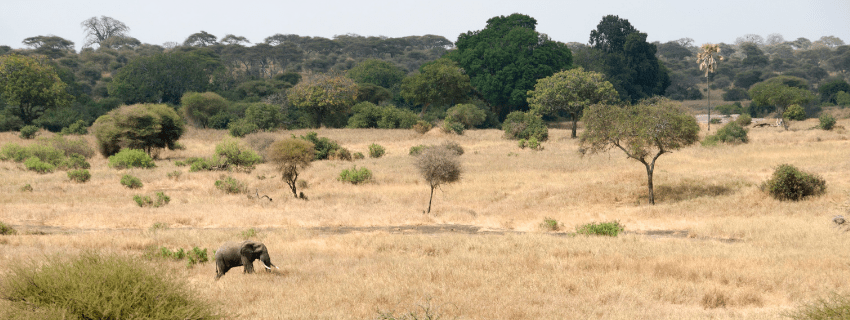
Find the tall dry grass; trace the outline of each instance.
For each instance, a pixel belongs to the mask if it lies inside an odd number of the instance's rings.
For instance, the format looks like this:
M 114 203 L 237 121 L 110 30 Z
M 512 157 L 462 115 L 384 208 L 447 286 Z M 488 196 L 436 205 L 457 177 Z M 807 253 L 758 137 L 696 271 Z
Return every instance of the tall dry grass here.
M 193 172 L 173 164 L 174 160 L 211 155 L 226 131 L 190 129 L 181 141 L 187 150 L 163 151 L 155 169 L 114 170 L 99 155 L 90 160 L 92 179 L 84 184 L 71 183 L 63 172 L 42 175 L 23 170 L 20 164 L 0 161 L 0 220 L 19 229 L 19 236 L 0 236 L 0 280 L 16 260 L 35 260 L 54 253 L 69 254 L 89 249 L 139 254 L 151 246 L 216 248 L 223 242 L 242 238 L 250 227 L 258 231 L 254 238 L 266 243 L 280 271 L 243 276 L 237 267 L 216 283 L 213 263 L 187 270 L 181 262 L 168 262 L 209 300 L 228 304 L 234 314 L 257 319 L 369 319 L 384 311 L 414 311 L 427 300 L 445 317 L 466 319 L 599 318 L 613 319 L 778 318 L 801 303 L 837 293 L 848 293 L 846 278 L 850 271 L 849 235 L 831 227 L 829 219 L 850 209 L 850 135 L 844 130 L 809 130 L 818 120 L 793 123 L 789 132 L 778 128 L 750 129 L 750 144 L 706 148 L 697 145 L 664 155 L 658 160 L 655 178 L 657 206 L 646 205 L 646 175 L 643 166 L 618 152 L 582 158 L 568 129 L 552 129 L 544 151 L 521 150 L 497 130 L 470 130 L 462 136 L 442 134 L 438 129 L 421 136 L 410 130 L 324 129 L 317 131 L 354 152 L 366 152 L 372 142 L 384 146 L 388 152 L 382 158 L 357 160 L 353 164 L 373 170 L 374 182 L 355 186 L 337 180 L 340 171 L 352 166 L 346 161 L 318 161 L 301 174 L 309 201 L 294 199 L 273 166 L 261 165 L 251 173 Z M 441 143 L 448 138 L 464 146 L 462 180 L 436 191 L 431 215 L 425 215 L 429 188 L 416 171 L 408 150 L 413 145 Z M 782 162 L 822 175 L 829 185 L 826 195 L 797 203 L 773 200 L 758 188 Z M 585 223 L 618 220 L 626 226 L 626 234 L 616 238 L 573 236 L 542 231 L 539 226 L 545 217 L 557 220 L 568 230 Z M 392 225 L 472 224 L 497 234 L 427 233 L 392 233 Z M 274 201 L 252 199 L 245 195 L 227 195 L 213 186 L 223 173 L 247 182 L 251 191 L 269 195 Z M 162 190 L 173 200 L 162 208 L 140 208 L 131 200 L 134 194 L 150 194 Z M 338 234 L 313 227 L 385 226 L 384 231 Z M 128 173 L 141 178 L 144 188 L 132 190 L 119 185 L 120 176 Z M 0 133 L 0 143 L 28 143 L 12 133 Z M 308 131 L 275 132 L 281 139 Z M 155 223 L 168 224 L 170 229 L 148 230 Z M 666 237 L 662 231 L 676 231 L 685 237 Z M 176 170 L 183 172 L 176 181 L 166 175 Z M 22 185 L 31 184 L 33 192 L 20 191 Z M 27 234 L 27 230 L 42 230 L 44 234 Z M 850 126 L 849 120 L 839 120 L 839 125 Z

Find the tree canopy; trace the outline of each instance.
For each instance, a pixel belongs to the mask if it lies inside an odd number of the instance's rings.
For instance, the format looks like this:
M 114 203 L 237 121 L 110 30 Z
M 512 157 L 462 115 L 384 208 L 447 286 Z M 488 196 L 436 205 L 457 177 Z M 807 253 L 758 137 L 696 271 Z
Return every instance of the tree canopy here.
M 585 110 L 583 121 L 586 129 L 580 140 L 580 146 L 582 153 L 600 153 L 615 148 L 622 150 L 628 157 L 640 162 L 646 167 L 648 181 L 648 198 L 650 204 L 655 204 L 653 181 L 653 175 L 657 159 L 662 155 L 695 143 L 699 140 L 699 127 L 694 117 L 682 110 L 679 104 L 665 98 L 655 97 L 650 99 L 645 99 L 636 104 L 619 107 L 600 104 L 592 105 Z
M 30 124 L 47 110 L 55 108 L 63 107 L 69 104 L 72 97 L 66 91 L 66 85 L 59 77 L 53 67 L 51 67 L 43 56 L 27 57 L 16 54 L 0 56 L 0 100 L 4 100 L 7 105 L 7 109 L 14 115 L 18 117 L 26 124 Z
M 576 139 L 576 130 L 577 122 L 585 108 L 594 104 L 612 104 L 617 102 L 619 95 L 610 82 L 604 80 L 604 74 L 585 70 L 580 67 L 575 69 L 562 71 L 548 77 L 538 80 L 534 90 L 528 91 L 528 100 L 530 108 L 537 113 L 543 115 L 550 115 L 561 111 L 570 114 L 573 124 L 571 137 Z
M 301 109 L 308 113 L 313 115 L 314 127 L 319 128 L 324 122 L 326 117 L 333 113 L 342 112 L 347 112 L 350 107 L 354 104 L 357 92 L 357 85 L 353 80 L 340 74 L 326 74 L 312 74 L 307 76 L 296 85 L 290 89 L 287 95 L 291 105 Z
M 142 150 L 151 155 L 153 150 L 157 148 L 167 148 L 173 150 L 177 148 L 176 142 L 182 135 L 184 131 L 183 121 L 174 109 L 164 104 L 134 104 L 115 109 L 97 119 L 92 127 L 92 131 L 97 139 L 100 152 L 105 158 L 118 152 L 123 148 L 137 149 Z
M 800 105 L 806 105 L 815 99 L 815 95 L 807 89 L 789 86 L 780 80 L 778 81 L 766 81 L 755 84 L 748 92 L 754 104 L 765 105 L 773 105 L 780 117 L 784 117 L 786 108 L 791 105 L 795 104 Z M 788 128 L 788 121 L 783 121 L 786 131 Z
M 199 52 L 170 52 L 135 58 L 117 72 L 109 86 L 109 95 L 119 98 L 126 104 L 145 103 L 159 103 L 166 102 L 174 104 L 180 104 L 180 99 L 184 93 L 189 91 L 202 92 L 208 91 L 213 75 L 217 68 L 217 61 L 208 57 Z
M 546 35 L 536 31 L 537 20 L 529 16 L 520 14 L 513 14 L 509 16 L 499 16 L 489 19 L 484 29 L 460 34 L 456 43 L 456 50 L 449 52 L 448 57 L 459 64 L 470 78 L 471 84 L 491 106 L 492 110 L 502 119 L 510 112 L 516 110 L 525 110 L 527 106 L 527 92 L 533 88 L 537 80 L 551 75 L 572 66 L 572 55 L 570 50 L 565 44 L 551 40 Z
M 80 23 L 86 34 L 86 41 L 83 47 L 90 47 L 94 44 L 98 44 L 100 46 L 101 43 L 111 37 L 120 36 L 127 36 L 130 29 L 127 25 L 120 21 L 110 17 L 102 16 L 100 18 L 92 17 Z
M 367 59 L 357 64 L 351 69 L 347 71 L 346 75 L 354 80 L 359 84 L 364 83 L 373 84 L 385 88 L 392 88 L 400 83 L 406 74 L 402 69 L 390 62 L 376 59 Z
M 428 64 L 423 65 L 417 73 L 404 79 L 401 85 L 401 95 L 407 100 L 414 103 L 423 105 L 420 116 L 424 114 L 428 106 L 433 104 L 443 106 L 463 102 L 472 90 L 469 77 L 454 61 L 443 58 Z

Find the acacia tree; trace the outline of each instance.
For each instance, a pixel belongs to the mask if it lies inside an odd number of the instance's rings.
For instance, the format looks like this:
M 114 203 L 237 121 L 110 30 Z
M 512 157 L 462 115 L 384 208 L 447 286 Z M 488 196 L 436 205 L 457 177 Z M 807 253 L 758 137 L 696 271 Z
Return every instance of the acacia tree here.
M 42 36 L 29 37 L 23 40 L 22 43 L 30 47 L 35 49 L 34 51 L 39 54 L 42 54 L 54 59 L 59 58 L 68 53 L 73 53 L 74 49 L 74 42 L 71 41 L 58 36 L 52 35 Z
M 99 150 L 104 157 L 108 157 L 118 152 L 123 148 L 144 150 L 148 155 L 152 155 L 153 149 L 164 148 L 174 150 L 178 148 L 177 141 L 184 132 L 184 125 L 182 120 L 174 109 L 164 104 L 134 104 L 115 109 L 98 118 L 92 126 L 92 131 L 97 139 Z
M 429 203 L 427 213 L 430 213 L 434 190 L 441 185 L 455 182 L 460 180 L 462 171 L 459 160 L 459 156 L 457 152 L 441 145 L 425 148 L 420 155 L 416 157 L 415 164 L 419 171 L 430 187 L 430 192 Z
M 94 44 L 99 44 L 111 37 L 118 36 L 127 37 L 130 30 L 130 28 L 121 21 L 105 16 L 101 16 L 100 18 L 92 17 L 82 22 L 81 21 L 81 26 L 86 32 L 86 41 L 83 47 L 90 47 Z
M 4 100 L 9 112 L 18 117 L 26 124 L 30 124 L 47 110 L 62 107 L 68 105 L 72 97 L 66 92 L 66 85 L 59 77 L 54 69 L 49 65 L 43 56 L 29 57 L 14 54 L 4 56 L 0 56 L 0 100 Z
M 469 76 L 453 61 L 445 58 L 441 58 L 431 63 L 421 66 L 419 71 L 413 75 L 402 80 L 400 95 L 407 100 L 423 106 L 420 114 L 420 118 L 425 113 L 428 107 L 433 104 L 438 105 L 445 105 L 464 102 L 472 90 Z
M 585 108 L 594 104 L 612 104 L 618 100 L 619 95 L 610 82 L 603 80 L 604 75 L 598 72 L 586 71 L 580 67 L 575 69 L 562 71 L 548 77 L 538 80 L 534 89 L 528 92 L 528 102 L 531 109 L 541 115 L 552 114 L 562 111 L 570 114 L 572 119 L 572 138 L 576 138 L 576 132 L 577 122 Z
M 699 140 L 699 128 L 694 117 L 681 109 L 679 104 L 665 98 L 655 97 L 641 101 L 636 105 L 618 107 L 599 104 L 588 107 L 585 111 L 583 119 L 586 129 L 581 137 L 580 146 L 582 154 L 591 154 L 605 152 L 615 147 L 621 150 L 629 157 L 642 163 L 646 169 L 648 181 L 648 195 L 650 204 L 655 204 L 653 181 L 653 176 L 656 160 L 662 155 L 692 144 Z
M 749 94 L 754 104 L 763 105 L 771 105 L 775 107 L 779 117 L 783 118 L 783 127 L 787 131 L 789 124 L 785 116 L 785 109 L 792 104 L 806 105 L 816 98 L 810 90 L 794 86 L 790 86 L 783 82 L 783 78 L 789 81 L 793 81 L 793 77 L 781 76 L 756 84 L 749 90 Z
M 391 62 L 375 59 L 368 59 L 359 63 L 351 69 L 347 71 L 346 75 L 354 80 L 359 84 L 367 83 L 379 86 L 385 88 L 392 88 L 401 82 L 405 76 L 405 72 L 400 68 Z
M 217 44 L 217 37 L 202 30 L 202 31 L 193 34 L 188 37 L 183 43 L 184 46 L 189 46 L 202 47 L 211 46 Z
M 267 156 L 272 163 L 276 164 L 281 172 L 281 177 L 287 184 L 293 193 L 293 197 L 298 197 L 296 185 L 297 179 L 299 175 L 299 170 L 309 167 L 310 163 L 315 157 L 315 149 L 313 143 L 302 139 L 290 138 L 272 143 L 267 149 Z
M 720 53 L 720 47 L 716 44 L 705 44 L 701 47 L 702 51 L 698 53 L 697 59 L 697 63 L 699 63 L 700 70 L 704 70 L 705 72 L 706 83 L 708 92 L 708 131 L 710 131 L 711 118 L 710 91 L 710 87 L 708 86 L 709 80 L 709 74 L 715 72 L 717 64 L 717 61 L 714 56 Z M 719 61 L 724 58 L 719 57 Z
M 357 94 L 357 85 L 353 80 L 340 74 L 324 73 L 308 75 L 288 91 L 288 98 L 291 105 L 295 107 L 300 108 L 314 116 L 315 127 L 319 128 L 327 116 L 333 113 L 340 112 L 347 112 L 354 102 Z

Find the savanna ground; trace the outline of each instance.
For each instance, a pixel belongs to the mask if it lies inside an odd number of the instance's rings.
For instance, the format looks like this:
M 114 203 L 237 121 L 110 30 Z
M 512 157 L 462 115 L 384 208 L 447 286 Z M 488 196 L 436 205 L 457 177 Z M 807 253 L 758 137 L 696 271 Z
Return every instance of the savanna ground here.
M 181 140 L 186 150 L 161 152 L 156 169 L 112 170 L 98 154 L 91 160 L 91 181 L 81 184 L 70 182 L 63 170 L 43 175 L 24 170 L 21 164 L 0 161 L 0 220 L 18 229 L 19 235 L 0 236 L 0 279 L 20 260 L 36 264 L 42 257 L 70 255 L 89 250 L 138 256 L 151 247 L 215 249 L 225 241 L 242 239 L 254 229 L 252 238 L 266 243 L 278 270 L 245 276 L 238 267 L 216 282 L 214 262 L 187 269 L 184 262 L 163 262 L 163 270 L 187 279 L 201 297 L 224 307 L 229 317 L 260 319 L 370 319 L 382 312 L 421 312 L 422 305 L 446 319 L 554 319 L 577 318 L 636 319 L 772 319 L 815 299 L 850 292 L 850 235 L 832 227 L 831 218 L 850 209 L 850 133 L 845 130 L 809 130 L 817 121 L 794 122 L 789 132 L 778 128 L 750 129 L 750 144 L 710 147 L 692 146 L 660 157 L 655 176 L 657 206 L 647 205 L 645 167 L 618 152 L 582 157 L 568 129 L 552 129 L 544 151 L 521 150 L 499 130 L 471 130 L 458 137 L 434 130 L 422 136 L 410 130 L 321 129 L 316 132 L 364 155 L 372 142 L 385 146 L 387 154 L 379 159 L 316 162 L 301 174 L 309 201 L 295 199 L 272 165 L 263 164 L 251 173 L 190 172 L 173 161 L 212 155 L 215 145 L 227 135 L 224 131 L 189 129 Z M 454 140 L 464 147 L 462 180 L 437 190 L 431 214 L 425 214 L 429 188 L 417 172 L 407 149 L 418 144 L 438 144 L 446 140 Z M 828 182 L 826 195 L 799 202 L 780 202 L 763 193 L 758 186 L 783 162 L 820 175 Z M 626 226 L 626 233 L 615 238 L 569 235 L 577 225 L 615 220 Z M 223 173 L 247 182 L 252 194 L 269 195 L 274 201 L 225 194 L 213 186 Z M 336 180 L 341 170 L 355 165 L 373 170 L 374 182 L 352 186 Z M 136 194 L 165 191 L 172 203 L 160 208 L 139 208 L 131 198 Z M 122 175 L 130 173 L 142 179 L 143 189 L 129 190 L 118 184 Z M 9 132 L 0 134 L 0 143 L 33 143 Z M 561 231 L 546 231 L 540 225 L 546 217 L 560 222 Z M 308 132 L 302 130 L 275 132 L 279 139 Z M 176 181 L 166 176 L 173 171 L 183 172 Z M 840 119 L 838 125 L 850 128 L 850 120 Z M 33 192 L 20 191 L 24 184 L 31 184 Z M 169 228 L 151 228 L 155 223 Z

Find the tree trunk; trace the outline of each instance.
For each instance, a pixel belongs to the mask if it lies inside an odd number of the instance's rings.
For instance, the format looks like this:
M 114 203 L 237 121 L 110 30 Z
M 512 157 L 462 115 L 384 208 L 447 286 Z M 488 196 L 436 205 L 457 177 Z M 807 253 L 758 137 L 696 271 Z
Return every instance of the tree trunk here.
M 708 126 L 707 131 L 709 131 L 710 132 L 711 116 L 710 94 L 710 90 L 709 85 L 708 76 L 706 76 L 707 91 L 708 103 Z
M 649 203 L 653 205 L 655 204 L 654 193 L 653 180 L 654 162 L 653 165 L 645 164 L 647 172 L 648 178 L 648 191 Z
M 435 186 L 431 186 L 431 190 L 430 195 L 428 209 L 427 208 L 427 213 L 430 213 L 431 207 Z
M 575 139 L 577 136 L 577 117 L 578 117 L 576 113 L 572 113 L 574 114 L 571 114 L 572 120 L 572 127 L 571 138 Z

